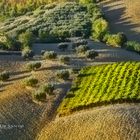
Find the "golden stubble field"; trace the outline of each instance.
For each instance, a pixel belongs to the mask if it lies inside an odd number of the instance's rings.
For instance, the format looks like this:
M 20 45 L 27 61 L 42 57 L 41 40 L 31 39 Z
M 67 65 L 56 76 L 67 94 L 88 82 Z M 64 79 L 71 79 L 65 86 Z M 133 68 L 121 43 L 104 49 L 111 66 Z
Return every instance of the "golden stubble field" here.
M 42 132 L 38 135 L 37 140 L 89 140 L 138 140 L 140 137 L 140 104 L 117 104 L 115 105 L 111 105 L 107 106 L 99 107 L 86 111 L 82 111 L 72 115 L 55 119 L 48 127 L 43 127 Z

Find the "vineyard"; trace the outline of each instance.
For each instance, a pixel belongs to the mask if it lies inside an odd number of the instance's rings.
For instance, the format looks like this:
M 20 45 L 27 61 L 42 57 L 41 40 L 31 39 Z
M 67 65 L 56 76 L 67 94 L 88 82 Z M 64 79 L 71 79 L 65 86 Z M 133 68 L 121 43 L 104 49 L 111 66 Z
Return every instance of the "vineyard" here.
M 73 111 L 87 107 L 100 105 L 108 103 L 128 101 L 131 102 L 140 100 L 140 62 L 122 62 L 120 63 L 110 64 L 106 65 L 98 66 L 87 67 L 81 70 L 81 71 L 74 83 L 71 89 L 66 96 L 58 110 L 59 114 L 61 115 L 72 112 Z

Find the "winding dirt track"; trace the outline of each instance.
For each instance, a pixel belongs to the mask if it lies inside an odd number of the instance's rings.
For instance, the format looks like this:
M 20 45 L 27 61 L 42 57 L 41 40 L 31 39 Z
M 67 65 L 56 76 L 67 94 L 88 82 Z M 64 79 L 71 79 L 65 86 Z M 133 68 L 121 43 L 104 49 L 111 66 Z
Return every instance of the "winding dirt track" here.
M 128 0 L 106 0 L 104 1 L 99 4 L 101 7 L 105 15 L 105 16 L 109 22 L 110 24 L 110 28 L 113 33 L 122 32 L 124 32 L 127 36 L 129 40 L 135 40 L 139 42 L 140 42 L 140 22 L 135 22 L 137 21 L 133 20 L 133 17 L 129 15 L 126 9 L 126 7 Z

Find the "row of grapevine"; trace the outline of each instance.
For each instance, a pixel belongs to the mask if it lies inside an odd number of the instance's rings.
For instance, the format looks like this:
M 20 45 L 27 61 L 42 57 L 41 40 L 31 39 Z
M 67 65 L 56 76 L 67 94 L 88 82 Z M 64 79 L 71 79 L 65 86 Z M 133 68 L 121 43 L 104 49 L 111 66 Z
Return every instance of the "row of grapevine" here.
M 84 68 L 79 75 L 74 83 L 72 87 L 75 86 L 77 87 L 77 90 L 73 92 L 74 97 L 73 95 L 71 98 L 65 98 L 60 106 L 58 110 L 59 113 L 62 114 L 66 111 L 72 111 L 81 107 L 86 107 L 92 105 L 92 106 L 96 105 L 100 105 L 106 103 L 120 102 L 127 101 L 135 101 L 140 99 L 140 62 L 120 62 L 122 63 L 117 63 L 99 66 L 95 66 Z

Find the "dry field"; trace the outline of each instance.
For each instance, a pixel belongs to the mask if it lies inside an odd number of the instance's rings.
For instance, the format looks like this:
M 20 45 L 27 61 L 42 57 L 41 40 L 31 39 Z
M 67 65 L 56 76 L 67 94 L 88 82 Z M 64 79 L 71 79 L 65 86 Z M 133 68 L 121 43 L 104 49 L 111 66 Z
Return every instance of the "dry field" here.
M 100 5 L 102 8 L 105 15 L 109 22 L 111 31 L 115 33 L 120 32 L 124 32 L 127 36 L 129 40 L 135 40 L 140 42 L 140 9 L 140 1 L 138 0 L 106 0 L 102 2 L 101 1 Z
M 140 136 L 140 104 L 123 104 L 121 105 L 112 105 L 98 108 L 94 108 L 93 110 L 86 111 L 82 111 L 78 113 L 66 117 L 56 118 L 48 127 L 44 127 L 43 129 L 37 138 L 37 140 L 89 140 L 139 140 Z
M 63 97 L 65 96 L 66 92 L 70 87 L 72 81 L 65 82 L 58 80 L 55 75 L 56 71 L 62 69 L 69 69 L 72 67 L 82 67 L 88 65 L 94 65 L 108 63 L 112 63 L 112 61 L 116 61 L 133 60 L 140 61 L 140 57 L 138 54 L 124 50 L 111 48 L 104 45 L 100 43 L 96 43 L 89 41 L 90 47 L 96 49 L 99 53 L 99 57 L 92 61 L 86 59 L 82 56 L 78 56 L 74 54 L 70 50 L 62 54 L 68 55 L 71 57 L 71 61 L 70 65 L 64 65 L 57 60 L 53 61 L 43 60 L 38 60 L 37 56 L 33 61 L 42 61 L 42 68 L 35 72 L 28 72 L 25 68 L 25 66 L 28 61 L 23 61 L 21 57 L 13 56 L 0 56 L 0 71 L 7 70 L 11 72 L 11 76 L 8 81 L 0 84 L 0 124 L 2 124 L 2 128 L 0 130 L 0 139 L 5 140 L 27 140 L 31 140 L 35 138 L 37 133 L 53 119 L 55 118 L 56 114 L 56 110 Z M 22 82 L 25 78 L 30 76 L 31 75 L 39 79 L 39 83 L 51 82 L 55 83 L 55 96 L 51 97 L 45 102 L 39 104 L 33 101 L 31 95 L 32 89 L 27 89 L 23 86 L 23 82 Z M 36 44 L 34 50 L 36 52 L 40 51 L 36 47 L 43 49 L 51 50 L 52 49 L 58 52 L 58 54 L 61 54 L 56 48 L 56 44 L 53 44 L 54 48 L 49 44 Z M 4 128 L 3 124 L 6 124 L 6 128 Z

